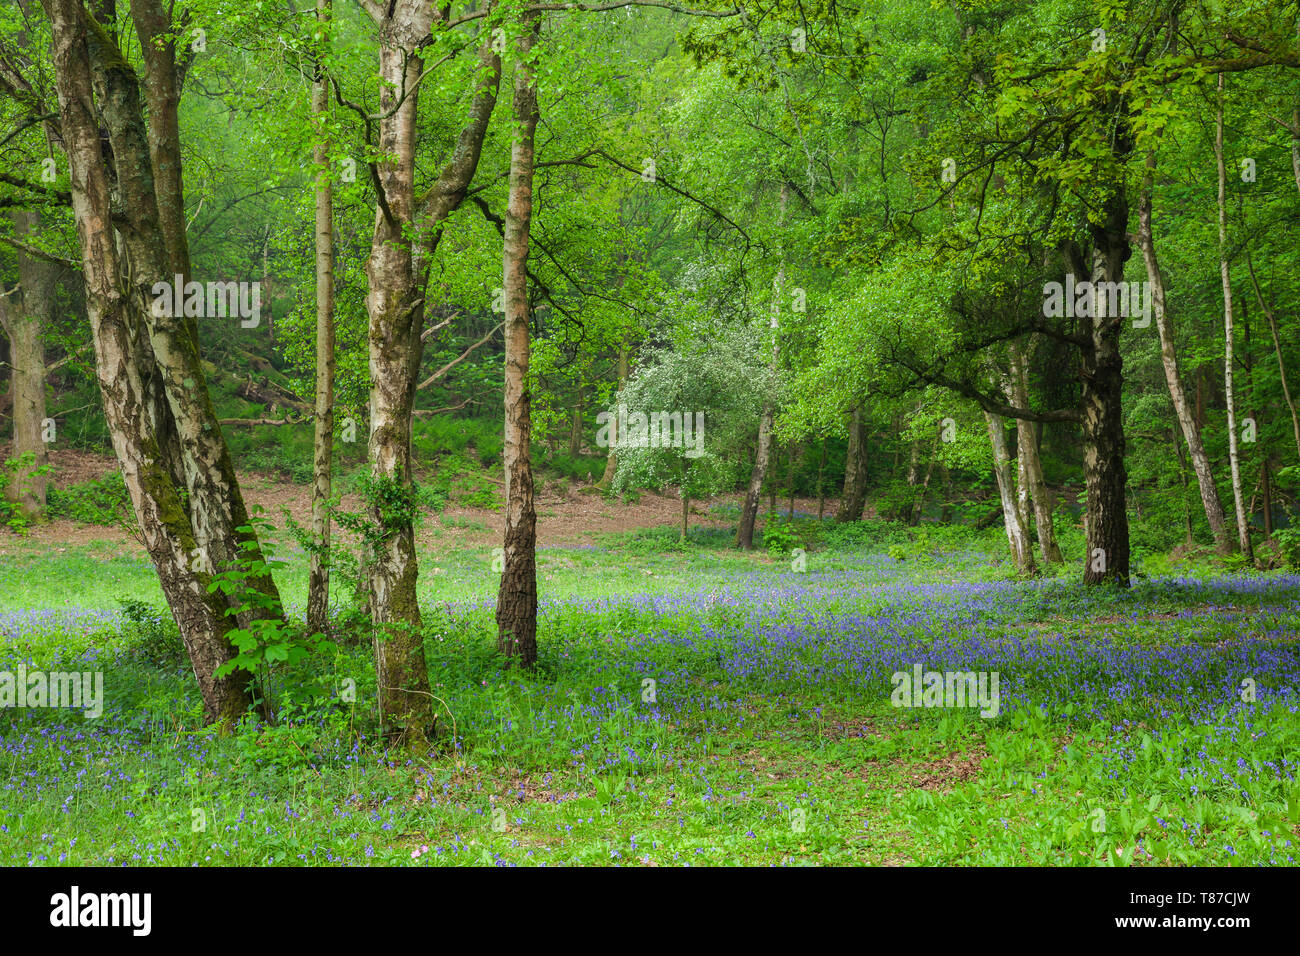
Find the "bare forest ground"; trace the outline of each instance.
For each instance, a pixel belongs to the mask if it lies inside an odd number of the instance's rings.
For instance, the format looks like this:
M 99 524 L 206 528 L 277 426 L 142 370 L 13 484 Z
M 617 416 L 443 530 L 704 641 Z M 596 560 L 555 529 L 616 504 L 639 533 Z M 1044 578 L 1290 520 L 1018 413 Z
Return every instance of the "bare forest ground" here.
M 585 485 L 550 480 L 540 487 L 536 497 L 538 545 L 542 547 L 591 543 L 599 534 L 680 525 L 681 503 L 675 495 L 643 492 L 636 502 L 605 498 Z M 434 538 L 472 547 L 489 546 L 499 542 L 505 530 L 501 510 L 465 506 L 453 501 L 439 517 L 424 521 L 420 533 L 426 544 Z M 283 526 L 285 510 L 300 524 L 310 525 L 311 489 L 275 475 L 237 471 L 247 506 L 260 506 L 276 526 Z M 118 469 L 114 456 L 57 447 L 50 452 L 51 485 L 61 489 L 99 479 Z M 32 526 L 27 540 L 52 545 L 114 542 L 137 550 L 141 547 L 124 529 L 87 525 L 61 518 Z M 712 507 L 724 503 L 739 507 L 744 495 L 737 493 L 691 504 L 690 527 L 729 527 L 735 521 L 719 516 Z M 795 510 L 816 515 L 819 503 L 816 498 L 795 498 Z M 344 495 L 340 506 L 346 510 L 358 510 L 361 501 L 354 495 Z M 824 512 L 832 514 L 837 500 L 827 497 Z M 788 509 L 789 499 L 781 496 L 777 508 Z M 760 511 L 766 511 L 767 499 L 760 502 Z

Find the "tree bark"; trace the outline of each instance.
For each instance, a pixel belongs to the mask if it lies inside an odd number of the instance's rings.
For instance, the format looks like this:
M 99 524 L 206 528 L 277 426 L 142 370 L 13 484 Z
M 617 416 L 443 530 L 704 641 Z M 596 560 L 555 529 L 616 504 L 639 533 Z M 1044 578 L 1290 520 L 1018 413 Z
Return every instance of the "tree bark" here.
M 1038 430 L 1033 422 L 1023 419 L 1017 419 L 1017 448 L 1021 477 L 1031 502 L 1037 535 L 1044 563 L 1063 563 L 1063 557 L 1055 537 L 1051 497 L 1044 478 L 1038 439 Z M 1028 362 L 1025 352 L 1015 343 L 1010 343 L 1011 371 L 1008 393 L 1009 403 L 1022 408 L 1028 407 Z M 1022 510 L 1024 527 L 1028 528 L 1028 510 Z
M 771 318 L 772 350 L 769 371 L 770 378 L 760 418 L 756 452 L 737 531 L 736 546 L 745 550 L 752 550 L 755 526 L 762 487 L 767 477 L 771 462 L 773 447 L 776 378 L 779 364 L 779 336 L 780 312 L 785 280 L 785 259 L 782 251 L 775 282 Z M 778 223 L 779 229 L 784 226 L 790 186 L 783 182 L 780 193 Z
M 1012 467 L 1005 436 L 1004 421 L 1002 417 L 986 411 L 985 415 L 993 456 L 994 475 L 997 483 L 1007 537 L 1012 556 L 1018 570 L 1023 574 L 1032 574 L 1035 570 L 1034 556 L 1027 530 L 1021 522 Z
M 44 439 L 44 421 L 46 417 L 46 367 L 42 330 L 53 320 L 53 306 L 57 273 L 54 265 L 18 251 L 16 255 L 20 293 L 6 309 L 0 300 L 0 314 L 11 345 L 14 457 L 32 455 L 31 463 L 16 468 L 5 494 L 24 517 L 32 521 L 42 514 L 46 505 L 47 479 L 43 469 L 48 463 L 47 445 Z M 11 212 L 15 234 L 20 240 L 27 240 L 40 231 L 40 216 L 34 211 L 16 209 Z
M 1298 459 L 1300 459 L 1300 418 L 1297 414 L 1296 405 L 1290 392 L 1282 350 L 1280 344 L 1276 317 L 1273 311 L 1269 309 L 1262 296 L 1262 292 L 1253 268 L 1253 263 L 1248 247 L 1246 259 L 1257 300 L 1268 321 L 1278 365 L 1282 392 L 1291 417 Z
M 418 572 L 414 533 L 414 496 L 411 455 L 412 412 L 422 348 L 424 290 L 419 284 L 409 234 L 415 215 L 415 161 L 418 84 L 423 68 L 418 45 L 426 34 L 431 11 L 424 11 L 422 21 L 409 3 L 398 3 L 380 26 L 380 123 L 376 188 L 380 193 L 367 269 L 367 308 L 369 323 L 370 417 L 368 510 L 373 529 L 368 548 L 370 615 L 375 628 L 374 646 L 381 721 L 390 733 L 399 727 L 407 743 L 420 748 L 433 720 L 416 585 Z M 410 91 L 399 104 L 400 91 Z
M 142 316 L 153 363 L 141 349 L 137 353 L 157 441 L 185 484 L 185 502 L 199 555 L 216 571 L 228 570 L 241 557 L 259 561 L 262 557 L 256 534 L 251 529 L 233 465 L 208 389 L 198 346 L 196 318 L 159 308 L 152 290 L 157 283 L 173 283 L 179 252 L 166 246 L 155 185 L 156 181 L 139 80 L 109 29 L 85 17 L 92 83 L 112 151 L 114 225 L 121 245 L 121 267 L 131 281 L 128 306 Z M 248 584 L 262 592 L 276 609 L 280 608 L 279 592 L 268 573 L 249 577 Z M 259 608 L 237 615 L 242 627 L 255 617 L 278 617 L 281 611 Z M 180 157 L 179 142 L 158 142 L 156 149 Z M 229 604 L 243 603 L 241 597 L 231 596 Z
M 1190 406 L 1181 378 L 1174 331 L 1168 315 L 1163 277 L 1155 251 L 1152 224 L 1152 195 L 1155 161 L 1154 153 L 1149 153 L 1146 162 L 1146 170 L 1140 202 L 1138 239 L 1150 286 L 1151 306 L 1159 338 L 1162 364 L 1168 389 L 1189 454 L 1207 521 L 1217 550 L 1224 554 L 1232 550 L 1231 538 L 1208 456 L 1205 450 L 1199 425 Z
M 235 621 L 224 614 L 229 606 L 220 594 L 208 593 L 211 574 L 192 558 L 198 544 L 178 491 L 154 437 L 154 424 L 140 373 L 143 363 L 138 351 L 146 347 L 140 315 L 119 280 L 120 266 L 112 225 L 109 185 L 94 108 L 86 22 L 79 0 L 41 0 L 50 21 L 62 133 L 69 162 L 73 211 L 76 220 L 97 371 L 107 422 L 144 541 L 190 657 L 203 701 L 205 716 L 210 722 L 232 723 L 249 707 L 248 678 L 242 671 L 220 680 L 213 673 L 234 654 L 227 636 Z
M 1130 587 L 1130 551 L 1126 496 L 1127 476 L 1125 461 L 1126 441 L 1123 426 L 1123 366 L 1119 335 L 1128 317 L 1094 314 L 1078 317 L 1077 328 L 1080 341 L 1082 390 L 1080 407 L 1081 439 L 1086 487 L 1084 581 L 1087 585 L 1109 583 L 1124 588 Z M 1107 197 L 1101 222 L 1089 227 L 1093 242 L 1089 259 L 1072 239 L 1063 245 L 1067 260 L 1077 277 L 1091 281 L 1122 282 L 1124 263 L 1131 252 L 1127 239 L 1129 208 L 1123 186 L 1116 186 Z
M 854 407 L 850 424 L 846 457 L 846 472 L 842 495 L 834 519 L 838 523 L 860 520 L 865 503 L 867 475 L 865 418 L 861 405 Z
M 1227 257 L 1226 171 L 1223 153 L 1224 97 L 1224 78 L 1220 73 L 1217 84 L 1218 98 L 1216 117 L 1215 153 L 1218 182 L 1218 216 L 1220 272 L 1224 307 L 1225 345 L 1224 368 L 1230 466 L 1239 544 L 1243 556 L 1248 560 L 1253 560 L 1253 555 L 1248 516 L 1246 512 L 1241 476 L 1236 413 L 1236 398 L 1234 390 L 1234 320 L 1230 269 Z
M 327 128 L 329 82 L 319 62 L 313 82 L 311 106 L 315 128 L 313 159 L 316 166 L 315 228 L 316 331 L 313 460 L 312 531 L 315 548 L 311 553 L 308 586 L 307 625 L 313 632 L 324 632 L 328 626 L 331 530 L 329 503 L 332 492 L 332 458 L 334 423 L 335 334 L 334 321 L 333 217 L 332 186 Z M 326 45 L 331 32 L 332 0 L 316 0 L 316 17 Z
M 618 443 L 617 426 L 617 415 L 611 417 L 609 424 L 609 447 L 604 474 L 598 483 L 598 487 L 603 491 L 611 487 L 617 468 L 617 447 Z M 629 354 L 627 344 L 624 340 L 619 346 L 618 369 L 618 385 L 619 391 L 623 388 L 629 378 Z
M 436 250 L 444 221 L 463 201 L 479 160 L 483 139 L 495 101 L 501 62 L 485 45 L 479 55 L 485 69 L 476 86 L 468 120 L 447 163 L 426 195 L 417 201 L 415 190 L 416 124 L 423 64 L 420 54 L 445 12 L 419 0 L 395 0 L 385 6 L 368 4 L 366 8 L 378 26 L 381 93 L 377 161 L 370 168 L 378 199 L 368 267 L 367 313 L 369 322 L 370 420 L 369 456 L 371 485 L 368 510 L 372 529 L 368 556 L 370 616 L 375 626 L 375 658 L 381 722 L 390 729 L 400 728 L 407 743 L 419 750 L 433 719 L 416 586 L 418 574 L 414 530 L 415 507 L 411 452 L 413 406 L 423 346 L 422 332 L 429 263 Z
M 528 379 L 530 356 L 529 328 L 531 315 L 528 291 L 527 268 L 533 207 L 534 140 L 539 117 L 535 73 L 529 58 L 542 24 L 539 15 L 524 17 L 523 32 L 516 44 L 518 55 L 514 78 L 514 131 L 509 174 L 509 195 L 503 242 L 503 285 L 505 312 L 505 419 L 503 461 L 506 482 L 504 564 L 497 602 L 498 649 L 510 660 L 526 668 L 535 665 L 537 654 L 536 517 L 530 451 L 531 412 Z
M 163 236 L 169 272 L 190 278 L 191 267 L 186 226 L 178 113 L 181 85 L 176 54 L 175 34 L 170 11 L 164 11 L 161 0 L 130 0 L 130 7 L 139 40 L 145 70 L 143 87 L 147 104 L 148 137 L 157 201 L 159 227 Z M 197 325 L 191 329 L 197 336 Z

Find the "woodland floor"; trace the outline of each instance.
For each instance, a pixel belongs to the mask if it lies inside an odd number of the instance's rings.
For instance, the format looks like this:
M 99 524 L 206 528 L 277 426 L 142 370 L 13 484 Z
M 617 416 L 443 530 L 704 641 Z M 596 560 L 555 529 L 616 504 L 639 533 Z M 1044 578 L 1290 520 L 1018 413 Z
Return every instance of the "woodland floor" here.
M 495 513 L 453 506 L 422 525 L 419 587 L 431 688 L 439 704 L 435 749 L 419 757 L 392 748 L 376 731 L 370 639 L 351 606 L 352 587 L 336 579 L 334 642 L 269 678 L 274 723 L 250 718 L 225 737 L 204 726 L 195 686 L 148 560 L 122 532 L 54 523 L 23 536 L 0 531 L 0 668 L 103 672 L 105 712 L 96 719 L 68 709 L 0 709 L 0 865 L 693 865 L 1296 865 L 1300 823 L 1300 574 L 1232 572 L 1212 563 L 1146 559 L 1128 592 L 1081 586 L 1082 540 L 1063 535 L 1068 564 L 1032 581 L 1016 578 L 1000 529 L 906 528 L 875 520 L 837 527 L 807 519 L 796 528 L 807 566 L 781 551 L 739 553 L 730 547 L 735 511 L 704 504 L 685 545 L 677 542 L 678 501 L 651 495 L 627 505 L 578 492 L 539 503 L 539 665 L 529 674 L 509 670 L 495 653 Z M 999 674 L 999 704 L 988 718 L 969 706 L 899 707 L 891 688 L 918 663 L 927 671 Z M 280 525 L 280 505 L 304 520 L 308 489 L 250 474 L 245 492 Z M 290 615 L 299 613 L 306 593 L 306 556 L 280 533 L 275 550 L 286 562 L 276 575 Z M 92 478 L 111 461 L 55 453 L 56 485 Z
M 681 514 L 680 498 L 646 491 L 634 502 L 611 502 L 589 490 L 591 486 L 551 481 L 536 497 L 538 545 L 542 546 L 592 543 L 594 535 L 668 526 L 679 527 Z M 299 523 L 310 522 L 311 498 L 309 489 L 271 474 L 237 471 L 247 504 L 260 507 L 277 522 L 286 510 Z M 480 546 L 500 541 L 504 528 L 501 511 L 451 503 L 442 513 L 449 541 Z M 92 542 L 110 542 L 140 549 L 140 545 L 121 529 L 84 524 L 66 519 L 56 519 L 31 528 L 29 540 L 54 546 Z M 50 481 L 59 489 L 96 480 L 118 469 L 113 456 L 62 448 L 52 450 Z M 743 494 L 720 495 L 707 503 L 692 503 L 689 521 L 692 526 L 723 527 L 729 523 L 709 511 L 710 504 L 741 505 Z M 795 511 L 816 515 L 819 503 L 818 498 L 795 498 Z M 340 504 L 345 509 L 356 509 L 361 503 L 355 495 L 343 495 Z M 825 499 L 826 513 L 833 513 L 835 499 Z M 778 504 L 781 509 L 789 509 L 789 498 L 782 496 Z M 7 540 L 0 535 L 0 556 L 4 556 Z

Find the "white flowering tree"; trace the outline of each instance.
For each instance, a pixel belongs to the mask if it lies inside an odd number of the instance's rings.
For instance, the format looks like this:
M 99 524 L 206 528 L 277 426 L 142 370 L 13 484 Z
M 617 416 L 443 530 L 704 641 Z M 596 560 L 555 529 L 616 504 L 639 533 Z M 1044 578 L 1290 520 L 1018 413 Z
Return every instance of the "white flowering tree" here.
M 761 334 L 755 327 L 734 326 L 685 334 L 670 348 L 648 348 L 642 352 L 637 372 L 617 394 L 614 407 L 598 416 L 597 444 L 608 445 L 611 433 L 616 437 L 618 459 L 612 490 L 622 493 L 635 488 L 661 489 L 676 485 L 681 498 L 681 541 L 686 537 L 690 502 L 733 488 L 748 467 L 747 445 L 752 441 L 769 372 L 761 353 Z

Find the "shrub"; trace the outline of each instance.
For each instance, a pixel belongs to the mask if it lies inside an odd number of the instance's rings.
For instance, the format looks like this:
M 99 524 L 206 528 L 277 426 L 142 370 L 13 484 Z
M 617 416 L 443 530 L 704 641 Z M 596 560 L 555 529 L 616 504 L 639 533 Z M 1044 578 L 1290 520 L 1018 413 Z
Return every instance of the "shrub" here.
M 152 606 L 142 601 L 130 599 L 123 599 L 118 601 L 124 620 L 123 633 L 126 638 L 129 652 L 144 661 L 157 666 L 174 667 L 183 664 L 187 658 L 187 653 L 178 629 L 169 611 Z
M 1283 560 L 1290 569 L 1300 570 L 1300 524 L 1293 524 L 1285 528 L 1275 531 L 1273 536 Z
M 9 500 L 6 494 L 7 489 L 17 480 L 17 474 L 20 469 L 30 467 L 36 458 L 33 453 L 29 452 L 15 458 L 4 461 L 0 466 L 0 526 L 7 527 L 20 534 L 25 534 L 31 521 L 25 516 L 17 505 Z M 49 465 L 44 465 L 36 472 L 43 475 L 49 473 Z
M 63 517 L 83 524 L 133 529 L 135 525 L 134 511 L 121 472 L 115 471 L 94 480 L 74 485 L 62 490 L 52 487 L 47 492 L 47 514 L 51 517 Z
M 792 521 L 783 520 L 773 515 L 768 515 L 764 522 L 763 539 L 764 546 L 771 556 L 780 557 L 790 553 L 801 541 Z

